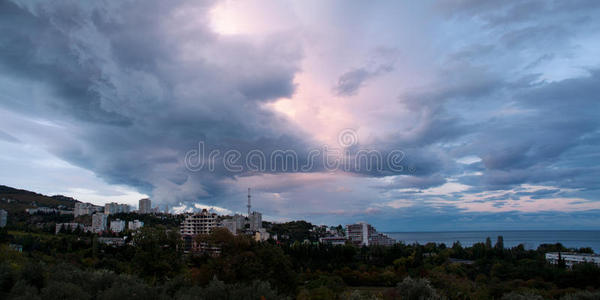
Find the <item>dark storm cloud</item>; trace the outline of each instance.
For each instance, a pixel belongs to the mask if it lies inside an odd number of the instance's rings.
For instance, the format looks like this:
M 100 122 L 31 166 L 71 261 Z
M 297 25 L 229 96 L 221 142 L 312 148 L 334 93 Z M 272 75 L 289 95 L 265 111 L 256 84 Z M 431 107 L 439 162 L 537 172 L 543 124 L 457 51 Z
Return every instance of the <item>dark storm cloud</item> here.
M 52 24 L 50 19 L 46 17 L 39 17 L 9 1 L 3 1 L 0 5 L 1 18 L 0 29 L 4 34 L 0 37 L 1 52 L 0 59 L 0 67 L 3 73 L 9 73 L 24 79 L 42 82 L 50 85 L 50 91 L 57 100 L 48 109 L 58 112 L 76 116 L 80 120 L 118 124 L 125 124 L 129 121 L 116 113 L 103 110 L 100 105 L 99 95 L 90 90 L 94 80 L 98 80 L 99 70 L 94 66 L 81 64 L 69 45 L 68 37 Z M 20 99 L 12 99 L 11 108 L 16 108 L 26 111 L 32 110 L 36 113 L 44 114 L 37 105 L 41 100 L 29 99 L 29 103 Z
M 305 139 L 290 125 L 270 112 L 263 110 L 255 103 L 291 96 L 294 91 L 293 78 L 301 55 L 296 45 L 279 37 L 268 39 L 264 44 L 246 43 L 216 36 L 207 27 L 207 11 L 211 5 L 185 2 L 178 7 L 159 1 L 142 5 L 131 3 L 99 3 L 86 5 L 69 3 L 27 4 L 20 5 L 4 1 L 0 10 L 1 47 L 0 68 L 4 76 L 30 86 L 41 87 L 50 94 L 44 97 L 22 96 L 1 104 L 5 107 L 33 117 L 66 123 L 74 137 L 51 146 L 51 151 L 67 161 L 91 170 L 111 183 L 128 184 L 148 193 L 160 195 L 161 200 L 206 197 L 220 193 L 219 177 L 230 176 L 229 172 L 221 168 L 211 173 L 189 173 L 181 163 L 186 152 L 197 147 L 199 141 L 205 141 L 209 149 L 234 149 L 244 152 L 254 149 L 280 148 L 287 149 L 308 149 Z M 181 29 L 183 20 L 176 17 L 186 5 L 194 6 L 197 20 L 203 20 L 191 29 Z M 191 58 L 181 60 L 182 51 Z M 202 52 L 192 51 L 199 46 Z
M 538 72 L 562 59 L 573 56 L 573 50 L 582 47 L 577 38 L 591 34 L 598 26 L 593 17 L 599 8 L 597 4 L 584 1 L 568 4 L 558 1 L 528 1 L 511 3 L 491 1 L 446 1 L 435 5 L 444 14 L 456 20 L 468 22 L 474 18 L 485 23 L 481 30 L 488 33 L 484 38 L 472 40 L 444 56 L 441 75 L 444 80 L 425 88 L 423 92 L 413 92 L 401 96 L 401 103 L 414 112 L 429 112 L 423 124 L 435 124 L 432 131 L 410 137 L 421 139 L 427 144 L 455 144 L 448 149 L 451 157 L 475 155 L 483 160 L 477 164 L 477 175 L 469 174 L 457 178 L 461 183 L 472 185 L 471 193 L 483 189 L 508 189 L 526 183 L 544 184 L 572 188 L 579 184 L 580 189 L 597 188 L 597 184 L 588 184 L 594 171 L 583 171 L 583 164 L 590 165 L 592 153 L 599 149 L 598 143 L 589 143 L 599 132 L 598 72 L 588 67 L 588 75 L 578 75 L 573 78 L 548 82 L 539 79 L 541 74 L 524 73 L 535 67 Z M 522 66 L 501 65 L 503 61 L 513 63 L 515 53 L 530 53 Z M 450 168 L 438 171 L 449 176 L 461 168 L 456 165 L 446 164 Z M 511 108 L 505 112 L 489 113 L 495 109 L 501 109 L 509 104 Z M 511 68 L 516 71 L 509 76 Z
M 222 179 L 257 174 L 232 172 L 217 162 L 214 169 L 191 172 L 183 166 L 187 151 L 198 149 L 200 140 L 204 143 L 206 155 L 213 150 L 220 150 L 220 160 L 226 150 L 240 151 L 243 159 L 250 151 L 259 150 L 268 155 L 277 150 L 293 150 L 299 156 L 293 167 L 285 163 L 267 164 L 262 173 L 295 172 L 294 166 L 306 166 L 309 150 L 317 148 L 311 145 L 311 138 L 272 112 L 260 108 L 260 102 L 268 102 L 283 97 L 291 97 L 295 88 L 293 81 L 301 55 L 296 42 L 279 36 L 270 37 L 264 44 L 248 43 L 216 35 L 206 28 L 206 20 L 200 27 L 179 32 L 180 20 L 174 17 L 176 7 L 157 2 L 138 7 L 131 3 L 101 6 L 57 3 L 52 5 L 20 6 L 6 1 L 3 11 L 8 15 L 0 24 L 9 34 L 2 39 L 2 50 L 9 54 L 0 57 L 0 65 L 5 75 L 31 86 L 40 86 L 49 93 L 46 97 L 23 96 L 1 104 L 7 108 L 37 118 L 62 122 L 71 136 L 48 146 L 49 150 L 62 159 L 92 171 L 110 184 L 125 184 L 152 195 L 158 200 L 175 202 L 201 199 L 209 204 L 217 204 L 228 191 Z M 408 149 L 407 166 L 420 166 L 410 173 L 416 175 L 432 173 L 437 168 L 436 155 L 423 155 L 419 149 Z M 377 61 L 372 76 L 392 69 L 387 57 L 394 51 L 380 49 L 375 52 Z M 348 170 L 364 176 L 382 176 L 399 173 L 383 164 L 383 170 Z M 320 156 L 308 172 L 324 171 Z M 206 19 L 206 5 L 195 18 Z M 383 155 L 394 149 L 381 148 Z
M 367 81 L 374 78 L 393 71 L 395 67 L 395 61 L 398 54 L 398 50 L 379 47 L 375 52 L 373 60 L 362 67 L 352 69 L 340 75 L 333 89 L 336 95 L 347 97 L 357 94 L 360 88 L 366 85 Z
M 360 88 L 364 81 L 373 76 L 373 74 L 366 70 L 362 68 L 358 69 L 352 70 L 341 75 L 334 89 L 338 95 L 345 96 L 350 96 L 356 94 L 359 88 Z
M 588 156 L 598 149 L 598 145 L 583 145 L 581 141 L 596 134 L 600 125 L 596 114 L 600 109 L 596 96 L 597 95 L 598 77 L 594 72 L 590 77 L 563 81 L 530 88 L 514 96 L 520 103 L 522 109 L 536 111 L 517 117 L 498 118 L 481 126 L 474 132 L 475 138 L 461 149 L 480 157 L 482 161 L 475 170 L 483 173 L 482 175 L 461 177 L 460 182 L 474 186 L 483 185 L 487 189 L 507 189 L 524 183 L 545 184 L 561 187 L 597 188 L 598 184 L 591 184 L 591 177 L 598 172 L 584 166 L 580 155 Z
M 599 145 L 582 145 L 582 140 L 595 135 L 600 127 L 598 116 L 600 105 L 596 95 L 600 92 L 600 77 L 597 71 L 592 71 L 589 76 L 541 85 L 525 89 L 514 95 L 521 108 L 533 112 L 519 117 L 507 117 L 506 120 L 498 119 L 482 127 L 476 140 L 466 147 L 478 153 L 486 170 L 484 180 L 489 184 L 496 185 L 517 184 L 526 182 L 537 183 L 545 182 L 558 185 L 568 184 L 568 179 L 587 177 L 589 173 L 583 170 L 583 165 L 571 162 L 578 157 L 571 152 L 582 150 L 587 151 L 595 151 Z

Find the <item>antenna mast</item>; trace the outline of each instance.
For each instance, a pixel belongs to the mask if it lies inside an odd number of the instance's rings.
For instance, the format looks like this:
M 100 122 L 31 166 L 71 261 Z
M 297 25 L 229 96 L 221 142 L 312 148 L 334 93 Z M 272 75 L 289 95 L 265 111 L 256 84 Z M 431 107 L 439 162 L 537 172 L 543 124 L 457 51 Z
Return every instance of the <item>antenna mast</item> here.
M 247 206 L 248 210 L 248 216 L 250 216 L 251 212 L 251 201 L 250 188 L 248 188 L 248 202 Z

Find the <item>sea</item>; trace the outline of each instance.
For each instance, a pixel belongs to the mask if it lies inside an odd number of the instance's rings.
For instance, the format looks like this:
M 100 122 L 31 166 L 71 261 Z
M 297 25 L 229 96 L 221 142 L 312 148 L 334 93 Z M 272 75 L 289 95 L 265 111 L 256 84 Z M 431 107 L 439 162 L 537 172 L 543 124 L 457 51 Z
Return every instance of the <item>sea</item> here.
M 444 243 L 450 248 L 455 241 L 459 241 L 464 246 L 470 246 L 479 242 L 485 242 L 486 238 L 490 237 L 494 245 L 498 236 L 503 236 L 504 246 L 508 248 L 523 244 L 526 249 L 535 249 L 541 244 L 550 244 L 559 243 L 568 248 L 576 248 L 589 247 L 593 249 L 595 253 L 600 253 L 600 231 L 573 231 L 565 230 L 563 231 L 466 231 L 432 232 L 387 232 L 386 234 L 398 241 L 402 241 L 406 244 L 412 244 L 414 243 L 425 244 L 429 242 L 440 243 Z

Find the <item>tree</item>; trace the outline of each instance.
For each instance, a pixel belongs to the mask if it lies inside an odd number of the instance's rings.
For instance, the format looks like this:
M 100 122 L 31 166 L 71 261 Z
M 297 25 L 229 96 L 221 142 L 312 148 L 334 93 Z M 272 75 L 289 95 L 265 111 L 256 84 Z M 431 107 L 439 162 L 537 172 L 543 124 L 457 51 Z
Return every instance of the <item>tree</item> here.
M 41 299 L 38 294 L 38 291 L 36 287 L 30 285 L 26 282 L 22 280 L 18 280 L 11 290 L 10 295 L 10 299 L 17 300 L 23 299 L 24 300 L 34 300 Z
M 576 293 L 568 294 L 560 298 L 560 300 L 595 300 L 600 299 L 600 293 L 599 291 L 595 292 L 586 291 L 582 291 Z
M 134 268 L 138 271 L 140 276 L 154 282 L 175 277 L 183 266 L 181 240 L 179 234 L 175 231 L 168 231 L 163 227 L 145 227 L 134 237 L 133 241 L 135 248 L 135 253 L 132 261 Z
M 503 251 L 504 249 L 504 247 L 503 236 L 501 235 L 497 237 L 497 241 L 495 245 L 496 250 Z
M 395 290 L 400 299 L 412 300 L 435 299 L 439 299 L 437 293 L 428 280 L 423 278 L 415 279 L 408 277 L 404 278 L 404 280 L 398 283 Z
M 41 290 L 41 295 L 42 299 L 49 300 L 66 300 L 70 299 L 77 300 L 81 299 L 82 300 L 91 299 L 91 296 L 79 286 L 75 284 L 67 282 L 63 282 L 51 281 L 48 285 Z
M 560 251 L 558 254 L 558 259 L 557 266 L 562 269 L 566 268 L 566 263 L 564 259 L 563 260 L 562 255 Z
M 581 253 L 585 253 L 592 254 L 594 253 L 593 249 L 590 247 L 582 247 L 577 250 L 577 252 Z
M 453 257 L 458 258 L 467 258 L 466 255 L 466 253 L 464 249 L 459 241 L 457 241 L 453 243 L 452 249 Z
M 144 300 L 149 299 L 164 299 L 157 293 L 155 288 L 146 284 L 137 278 L 130 276 L 119 276 L 119 280 L 117 280 L 108 288 L 98 294 L 97 299 L 103 300 L 118 299 Z
M 12 269 L 8 263 L 2 262 L 4 263 L 0 263 L 0 296 L 4 293 L 8 293 L 14 284 L 15 278 L 16 277 Z
M 511 293 L 504 294 L 501 299 L 502 300 L 543 300 L 544 298 L 531 292 L 521 293 L 513 292 L 509 292 Z
M 181 300 L 217 300 L 240 299 L 244 300 L 265 299 L 286 299 L 283 295 L 279 295 L 276 290 L 272 289 L 268 282 L 258 281 L 253 281 L 247 284 L 244 283 L 228 284 L 214 277 L 207 286 L 203 288 L 196 286 L 186 289 L 182 289 L 177 292 L 175 298 Z
M 28 285 L 35 287 L 39 290 L 43 288 L 45 283 L 44 272 L 45 274 L 45 270 L 39 263 L 27 262 L 21 271 L 20 278 L 22 280 Z

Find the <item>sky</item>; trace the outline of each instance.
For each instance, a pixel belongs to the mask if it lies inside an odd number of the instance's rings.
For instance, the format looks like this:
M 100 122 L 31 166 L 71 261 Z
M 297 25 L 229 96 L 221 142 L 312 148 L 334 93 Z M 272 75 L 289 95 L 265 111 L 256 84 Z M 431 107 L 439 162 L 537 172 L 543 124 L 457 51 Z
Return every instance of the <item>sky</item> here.
M 168 205 L 174 213 L 207 208 L 222 214 L 245 212 L 247 188 L 252 188 L 252 207 L 270 221 L 306 220 L 318 224 L 336 225 L 367 221 L 382 231 L 513 230 L 522 229 L 600 229 L 600 5 L 598 1 L 485 1 L 457 0 L 437 1 L 147 1 L 1 1 L 0 11 L 0 184 L 31 190 L 50 195 L 61 194 L 98 205 L 113 201 L 137 206 L 139 198 L 150 197 L 155 205 Z

